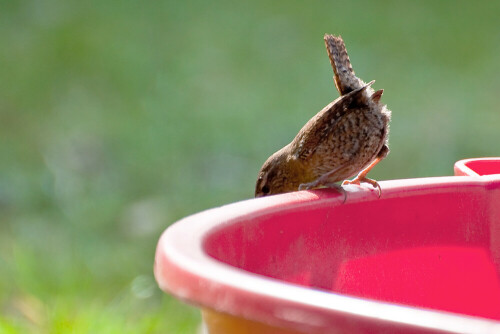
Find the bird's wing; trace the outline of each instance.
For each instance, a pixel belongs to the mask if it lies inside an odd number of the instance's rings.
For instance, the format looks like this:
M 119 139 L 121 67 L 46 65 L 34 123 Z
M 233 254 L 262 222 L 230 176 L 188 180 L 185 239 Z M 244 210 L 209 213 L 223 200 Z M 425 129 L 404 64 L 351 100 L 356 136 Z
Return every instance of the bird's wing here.
M 367 105 L 366 96 L 363 92 L 376 81 L 371 82 L 340 97 L 326 106 L 305 124 L 291 143 L 295 158 L 300 159 L 306 159 L 313 154 L 318 146 L 327 138 L 338 125 L 341 120 L 350 112 L 354 112 Z

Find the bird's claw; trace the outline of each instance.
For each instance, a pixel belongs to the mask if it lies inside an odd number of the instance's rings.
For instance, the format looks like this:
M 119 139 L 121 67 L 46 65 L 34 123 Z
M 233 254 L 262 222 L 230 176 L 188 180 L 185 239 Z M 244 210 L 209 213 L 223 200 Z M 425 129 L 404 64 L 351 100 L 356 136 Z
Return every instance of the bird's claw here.
M 322 183 L 317 180 L 315 180 L 315 181 L 307 183 L 303 183 L 299 185 L 298 189 L 299 191 L 304 190 L 311 190 L 319 187 L 323 185 Z
M 343 203 L 345 203 L 347 199 L 347 193 L 345 189 L 342 186 L 335 183 L 328 183 L 323 185 L 327 186 L 326 187 L 335 189 L 342 193 L 344 196 Z
M 299 191 L 306 190 L 310 190 L 312 188 L 311 183 L 303 183 L 299 185 L 298 189 Z
M 343 181 L 342 185 L 348 185 L 352 184 L 361 185 L 361 182 L 370 184 L 375 188 L 377 189 L 379 199 L 381 196 L 381 188 L 379 184 L 376 180 L 371 179 L 364 177 L 360 177 L 358 176 L 352 180 L 347 180 Z

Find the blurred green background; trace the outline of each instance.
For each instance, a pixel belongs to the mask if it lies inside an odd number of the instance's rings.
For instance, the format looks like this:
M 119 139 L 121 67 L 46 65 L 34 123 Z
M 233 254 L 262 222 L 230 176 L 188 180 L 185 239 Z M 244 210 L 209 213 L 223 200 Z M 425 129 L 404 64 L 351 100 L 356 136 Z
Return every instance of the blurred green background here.
M 500 109 L 498 105 L 500 68 L 500 3 L 487 1 L 316 1 L 163 1 L 0 1 L 0 333 L 195 333 L 200 318 L 197 311 L 158 291 L 152 272 L 155 245 L 162 231 L 175 220 L 204 209 L 252 197 L 256 173 L 269 155 L 290 141 L 307 120 L 337 96 L 332 79 L 332 72 L 322 41 L 324 32 L 343 35 L 357 74 L 366 81 L 376 79 L 375 89 L 385 88 L 383 100 L 393 112 L 390 140 L 391 154 L 369 175 L 378 179 L 450 175 L 454 161 L 462 158 L 500 155 Z

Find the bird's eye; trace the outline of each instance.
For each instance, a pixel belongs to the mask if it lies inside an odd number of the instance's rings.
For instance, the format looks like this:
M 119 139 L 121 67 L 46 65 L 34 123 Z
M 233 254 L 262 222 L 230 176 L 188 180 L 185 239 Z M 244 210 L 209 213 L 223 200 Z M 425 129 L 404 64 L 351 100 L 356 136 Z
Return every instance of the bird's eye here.
M 263 190 L 261 191 L 265 194 L 268 194 L 270 190 L 270 189 L 268 185 L 264 185 L 261 190 Z

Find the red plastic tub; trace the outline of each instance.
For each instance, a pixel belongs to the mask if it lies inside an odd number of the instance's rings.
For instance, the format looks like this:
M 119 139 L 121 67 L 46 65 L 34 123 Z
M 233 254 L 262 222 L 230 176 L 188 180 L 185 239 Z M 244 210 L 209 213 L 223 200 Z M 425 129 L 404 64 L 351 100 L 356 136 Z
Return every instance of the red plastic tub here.
M 333 190 L 303 191 L 244 201 L 206 211 L 186 218 L 169 227 L 162 236 L 157 247 L 155 266 L 156 279 L 163 290 L 201 308 L 208 334 L 325 333 L 500 333 L 500 158 L 462 160 L 455 164 L 455 176 L 387 181 L 380 182 L 382 193 L 380 200 L 376 191 L 364 187 L 346 186 L 347 198 Z

